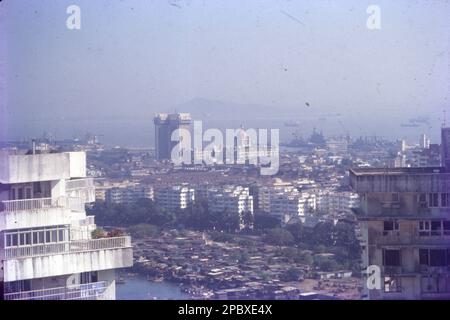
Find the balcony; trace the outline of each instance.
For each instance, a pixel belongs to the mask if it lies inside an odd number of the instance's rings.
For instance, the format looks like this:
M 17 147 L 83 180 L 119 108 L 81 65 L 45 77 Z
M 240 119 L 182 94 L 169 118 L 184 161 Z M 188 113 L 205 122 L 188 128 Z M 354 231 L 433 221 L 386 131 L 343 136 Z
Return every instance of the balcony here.
M 11 200 L 1 201 L 0 210 L 2 212 L 7 212 L 30 211 L 34 211 L 53 208 L 58 208 L 63 207 L 59 201 L 55 201 L 50 198 L 40 198 L 38 199 Z
M 81 198 L 77 197 L 60 197 L 56 199 L 50 198 L 21 199 L 23 200 L 5 200 L 0 202 L 0 212 L 5 212 L 9 213 L 14 212 L 28 211 L 29 212 L 52 209 L 59 208 L 67 208 L 76 211 L 84 211 L 84 206 L 85 202 Z
M 0 230 L 41 227 L 48 225 L 55 225 L 70 224 L 70 211 L 84 212 L 85 208 L 85 203 L 82 198 L 65 197 L 61 197 L 56 199 L 48 198 L 43 198 L 16 200 L 12 200 L 0 201 Z
M 369 232 L 369 243 L 384 246 L 392 245 L 409 246 L 445 246 L 450 244 L 450 235 L 445 234 L 435 235 L 429 235 L 425 236 L 420 234 L 418 230 L 407 232 L 394 231 L 376 232 Z
M 133 262 L 131 240 L 128 236 L 86 240 L 76 240 L 67 242 L 9 248 L 0 251 L 3 255 L 0 259 L 3 260 L 4 274 L 4 280 L 5 282 L 64 275 L 85 272 L 123 268 L 132 266 Z
M 3 296 L 5 300 L 102 300 L 107 287 L 107 285 L 105 281 L 91 283 L 74 285 L 63 287 L 52 288 L 12 293 L 7 293 Z
M 396 203 L 389 204 L 380 202 L 377 205 L 373 205 L 370 210 L 365 209 L 361 206 L 359 207 L 351 208 L 351 210 L 355 215 L 357 219 L 362 221 L 369 220 L 383 220 L 386 218 L 411 219 L 409 220 L 426 219 L 426 218 L 433 219 L 437 219 L 446 218 L 450 217 L 450 208 L 446 207 L 438 207 L 434 208 L 426 207 L 422 207 L 418 205 L 414 208 L 408 210 L 403 208 Z
M 83 179 L 67 180 L 66 183 L 66 192 L 68 196 L 76 198 L 81 198 L 86 203 L 95 202 L 95 193 L 94 180 L 91 178 L 87 178 Z
M 4 260 L 47 255 L 66 253 L 89 251 L 131 247 L 131 239 L 128 235 L 122 237 L 104 238 L 100 239 L 82 240 L 78 240 L 51 244 L 35 245 L 11 248 L 4 248 Z

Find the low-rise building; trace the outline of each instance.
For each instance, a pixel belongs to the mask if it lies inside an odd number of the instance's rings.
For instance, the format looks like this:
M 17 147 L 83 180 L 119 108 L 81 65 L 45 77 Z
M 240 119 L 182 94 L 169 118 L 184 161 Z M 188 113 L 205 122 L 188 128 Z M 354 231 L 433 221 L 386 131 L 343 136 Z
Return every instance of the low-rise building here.
M 189 206 L 193 204 L 195 200 L 195 190 L 187 186 L 180 185 L 182 186 L 172 186 L 159 188 L 154 191 L 154 198 L 157 205 L 167 210 L 172 210 L 185 209 Z
M 246 213 L 253 214 L 253 196 L 250 195 L 249 187 L 235 186 L 227 186 L 223 188 L 210 189 L 208 193 L 208 208 L 210 212 L 220 213 L 225 212 L 238 215 L 240 219 L 240 227 L 241 229 L 245 227 L 244 219 L 243 215 Z
M 124 187 L 117 187 L 106 190 L 105 195 L 105 199 L 106 203 L 118 204 L 122 204 L 129 205 L 135 203 L 141 199 L 147 199 L 154 200 L 154 192 L 152 186 L 148 186 L 136 185 L 138 186 Z

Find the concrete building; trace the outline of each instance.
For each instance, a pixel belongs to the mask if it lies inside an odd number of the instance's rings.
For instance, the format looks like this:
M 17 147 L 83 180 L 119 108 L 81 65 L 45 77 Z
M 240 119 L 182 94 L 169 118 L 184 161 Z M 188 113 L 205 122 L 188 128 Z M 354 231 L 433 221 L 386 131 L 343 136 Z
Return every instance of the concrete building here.
M 317 202 L 316 200 L 317 211 L 323 213 L 328 214 L 351 213 L 353 208 L 359 206 L 359 199 L 358 194 L 351 192 L 339 192 L 331 190 L 329 191 L 322 192 L 317 195 Z
M 126 236 L 92 239 L 91 232 L 96 228 L 94 217 L 86 215 L 84 204 L 95 201 L 95 193 L 92 179 L 86 177 L 86 156 L 84 152 L 65 152 L 22 155 L 16 154 L 0 154 L 0 298 L 9 300 L 115 299 L 115 269 L 132 266 L 132 250 L 130 237 Z
M 450 299 L 450 183 L 450 162 L 445 161 L 448 157 L 448 141 L 449 128 L 442 130 L 443 167 L 413 168 L 392 168 L 388 169 L 366 168 L 355 168 L 350 170 L 350 182 L 353 189 L 361 195 L 361 207 L 355 211 L 360 223 L 362 240 L 365 245 L 363 249 L 363 266 L 379 266 L 381 273 L 381 286 L 373 288 L 365 286 L 367 297 L 371 299 Z
M 450 168 L 450 127 L 448 128 L 442 128 L 441 131 L 441 155 L 442 165 L 446 168 Z
M 155 155 L 157 160 L 171 160 L 171 152 L 173 148 L 177 143 L 176 141 L 171 141 L 171 137 L 173 132 L 177 129 L 185 129 L 189 130 L 191 122 L 191 117 L 189 113 L 181 113 L 171 114 L 163 113 L 159 113 L 154 117 L 155 133 Z
M 287 223 L 293 219 L 299 219 L 300 221 L 304 221 L 305 216 L 316 211 L 316 197 L 314 194 L 306 192 L 300 192 L 294 187 L 288 183 L 277 183 L 272 186 L 261 187 L 258 194 L 259 206 L 259 210 L 279 218 L 282 223 L 283 224 Z
M 154 195 L 155 201 L 158 206 L 167 210 L 174 210 L 185 209 L 189 206 L 194 203 L 195 199 L 195 190 L 186 186 L 172 186 L 168 187 L 159 188 L 154 191 Z
M 430 145 L 430 138 L 429 140 L 425 134 L 421 134 L 419 138 L 419 147 L 422 149 L 428 149 Z
M 147 199 L 154 200 L 154 192 L 152 187 L 148 186 L 144 186 L 136 185 L 138 186 L 125 187 L 123 188 L 117 187 L 106 190 L 105 195 L 105 201 L 106 203 L 130 205 L 136 202 L 141 199 Z
M 441 148 L 439 144 L 429 144 L 428 148 L 413 151 L 412 160 L 411 162 L 413 167 L 423 167 L 440 166 L 441 162 Z
M 240 221 L 240 229 L 242 229 L 246 226 L 244 224 L 243 217 L 244 213 L 248 213 L 253 214 L 253 198 L 250 194 L 248 187 L 236 186 L 228 186 L 218 189 L 213 189 L 209 190 L 208 195 L 208 208 L 210 212 L 219 213 L 227 212 L 229 214 L 234 214 L 239 215 Z

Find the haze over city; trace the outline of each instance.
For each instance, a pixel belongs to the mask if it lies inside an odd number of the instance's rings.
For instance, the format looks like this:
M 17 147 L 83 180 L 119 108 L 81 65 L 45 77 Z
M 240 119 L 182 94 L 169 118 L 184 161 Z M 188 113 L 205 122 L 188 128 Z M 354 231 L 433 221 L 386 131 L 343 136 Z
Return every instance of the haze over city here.
M 181 318 L 245 315 L 262 316 L 303 311 L 307 300 L 450 300 L 450 41 L 450 1 L 286 0 L 282 1 L 192 0 L 0 0 L 0 300 L 148 300 L 151 311 Z M 279 300 L 290 300 L 280 308 Z M 154 301 L 176 300 L 166 304 Z
M 1 11 L 9 10 L 1 19 L 4 86 L 1 107 L 0 140 L 25 139 L 42 135 L 43 129 L 60 137 L 72 137 L 90 131 L 102 135 L 105 143 L 144 146 L 152 146 L 153 137 L 152 118 L 155 112 L 164 111 L 192 112 L 194 118 L 203 120 L 206 126 L 233 127 L 243 124 L 247 127 L 282 127 L 285 120 L 298 119 L 303 134 L 309 134 L 313 126 L 323 130 L 324 134 L 381 135 L 391 138 L 400 137 L 416 141 L 418 128 L 400 127 L 411 118 L 429 116 L 429 124 L 419 129 L 437 142 L 444 107 L 448 100 L 449 69 L 448 14 L 450 7 L 449 1 L 376 1 L 381 9 L 381 30 L 369 30 L 366 25 L 368 1 L 244 1 L 209 2 L 202 1 L 75 1 L 81 8 L 82 26 L 80 30 L 68 30 L 65 25 L 67 7 L 74 1 L 40 1 L 32 6 L 26 1 L 5 1 L 0 4 Z M 292 132 L 285 128 L 281 132 L 281 138 L 288 139 Z M 241 111 L 226 114 L 228 109 Z

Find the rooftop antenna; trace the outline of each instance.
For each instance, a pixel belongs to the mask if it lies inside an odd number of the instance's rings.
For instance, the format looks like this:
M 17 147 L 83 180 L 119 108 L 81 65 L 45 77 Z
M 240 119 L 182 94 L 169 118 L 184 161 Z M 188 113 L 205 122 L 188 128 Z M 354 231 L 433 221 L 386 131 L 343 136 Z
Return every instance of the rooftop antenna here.
M 442 127 L 445 128 L 446 126 L 446 110 L 444 107 L 443 112 L 443 120 Z

